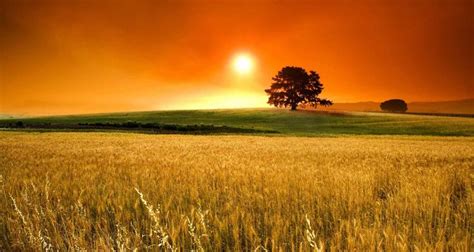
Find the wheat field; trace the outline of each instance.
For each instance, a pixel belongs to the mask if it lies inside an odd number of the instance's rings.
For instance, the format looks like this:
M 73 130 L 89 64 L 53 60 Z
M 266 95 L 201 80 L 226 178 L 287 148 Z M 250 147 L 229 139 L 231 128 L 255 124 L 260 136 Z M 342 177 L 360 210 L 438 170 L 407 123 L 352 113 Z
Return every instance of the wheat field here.
M 444 250 L 467 251 L 472 250 L 473 215 L 474 137 L 427 137 L 371 136 L 318 137 L 208 136 L 158 135 L 106 133 L 38 133 L 0 132 L 0 250 L 115 250 L 278 251 L 347 250 L 351 251 L 398 250 Z

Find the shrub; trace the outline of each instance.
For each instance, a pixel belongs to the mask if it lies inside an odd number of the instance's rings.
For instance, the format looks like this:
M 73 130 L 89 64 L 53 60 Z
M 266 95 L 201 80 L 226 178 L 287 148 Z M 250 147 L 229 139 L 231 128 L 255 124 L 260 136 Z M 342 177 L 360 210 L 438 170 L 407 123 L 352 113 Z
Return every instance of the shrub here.
M 382 111 L 391 112 L 396 112 L 401 113 L 406 112 L 408 108 L 407 104 L 404 100 L 398 99 L 393 99 L 382 102 L 380 105 L 380 107 Z

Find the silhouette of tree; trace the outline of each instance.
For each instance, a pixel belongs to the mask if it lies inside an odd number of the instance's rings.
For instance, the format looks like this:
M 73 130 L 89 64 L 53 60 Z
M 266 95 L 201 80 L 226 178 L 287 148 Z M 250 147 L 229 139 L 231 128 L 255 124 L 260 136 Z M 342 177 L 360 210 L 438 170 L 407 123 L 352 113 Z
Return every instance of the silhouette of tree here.
M 24 127 L 24 123 L 21 121 L 17 121 L 15 124 L 16 127 L 19 128 L 23 128 Z
M 306 70 L 300 67 L 286 66 L 279 71 L 276 76 L 272 77 L 273 82 L 270 88 L 264 91 L 269 95 L 268 104 L 274 105 L 276 107 L 289 107 L 293 110 L 296 110 L 299 104 L 306 104 L 317 108 L 317 105 L 328 106 L 332 105 L 331 100 L 323 99 L 318 97 L 323 89 L 323 85 L 320 81 L 320 76 L 314 71 L 306 72 Z
M 391 112 L 397 112 L 401 113 L 406 112 L 408 108 L 407 104 L 404 100 L 398 99 L 393 99 L 382 102 L 380 105 L 380 107 L 382 111 Z

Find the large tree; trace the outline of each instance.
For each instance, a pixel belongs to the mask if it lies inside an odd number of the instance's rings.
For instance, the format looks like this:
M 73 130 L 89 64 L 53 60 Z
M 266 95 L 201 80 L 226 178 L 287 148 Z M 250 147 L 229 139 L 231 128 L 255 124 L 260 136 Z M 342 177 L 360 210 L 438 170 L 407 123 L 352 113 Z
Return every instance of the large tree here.
M 316 107 L 318 106 L 316 105 L 329 106 L 333 104 L 330 100 L 324 99 L 318 97 L 323 89 L 323 85 L 320 81 L 320 76 L 314 71 L 309 71 L 309 75 L 302 67 L 286 66 L 279 71 L 276 76 L 272 77 L 273 82 L 270 88 L 264 91 L 269 95 L 268 104 L 274 105 L 276 107 L 289 107 L 293 110 L 296 110 L 299 104 L 304 104 Z

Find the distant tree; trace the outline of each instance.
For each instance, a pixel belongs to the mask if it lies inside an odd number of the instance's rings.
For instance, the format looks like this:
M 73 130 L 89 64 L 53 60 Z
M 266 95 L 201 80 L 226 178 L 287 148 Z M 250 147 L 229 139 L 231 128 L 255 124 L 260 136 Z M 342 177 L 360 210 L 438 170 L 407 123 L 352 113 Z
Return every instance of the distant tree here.
M 306 72 L 306 70 L 300 67 L 286 66 L 279 71 L 276 76 L 272 77 L 273 82 L 270 88 L 264 91 L 269 95 L 268 104 L 274 105 L 276 107 L 289 107 L 293 110 L 296 110 L 299 104 L 306 104 L 317 108 L 317 105 L 328 106 L 332 105 L 331 100 L 323 99 L 318 97 L 323 89 L 323 85 L 320 81 L 320 76 L 314 71 Z
M 398 99 L 393 99 L 382 102 L 380 105 L 380 107 L 382 111 L 391 112 L 395 112 L 402 113 L 406 112 L 408 108 L 407 104 L 404 100 Z

